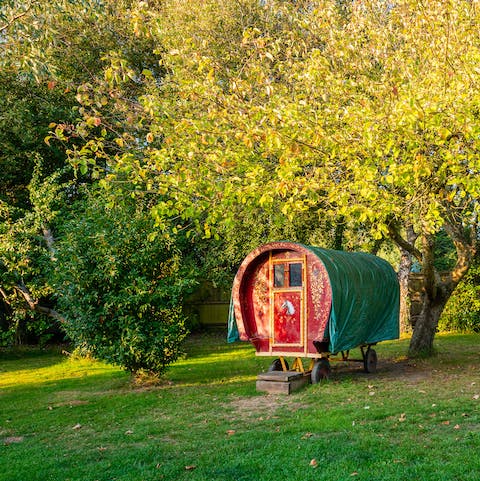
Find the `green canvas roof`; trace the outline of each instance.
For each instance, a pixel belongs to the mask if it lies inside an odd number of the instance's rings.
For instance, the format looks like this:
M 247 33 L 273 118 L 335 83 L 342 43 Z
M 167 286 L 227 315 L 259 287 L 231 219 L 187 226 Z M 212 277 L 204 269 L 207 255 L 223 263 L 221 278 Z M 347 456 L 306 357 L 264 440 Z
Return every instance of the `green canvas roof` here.
M 328 274 L 332 291 L 332 302 L 329 323 L 330 352 L 335 353 L 348 350 L 363 344 L 368 344 L 399 338 L 399 286 L 396 274 L 388 262 L 376 256 L 364 253 L 337 251 L 308 246 L 303 246 L 315 254 L 324 264 Z

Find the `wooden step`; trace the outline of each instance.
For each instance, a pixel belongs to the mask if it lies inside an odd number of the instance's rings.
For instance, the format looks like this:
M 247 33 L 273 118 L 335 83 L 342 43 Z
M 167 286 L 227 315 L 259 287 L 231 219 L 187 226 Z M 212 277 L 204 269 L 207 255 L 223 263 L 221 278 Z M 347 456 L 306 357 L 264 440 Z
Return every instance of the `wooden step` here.
M 303 373 L 295 371 L 274 371 L 272 372 L 261 373 L 257 375 L 256 387 L 257 391 L 281 394 L 290 394 L 295 391 L 300 389 L 311 381 L 310 372 Z

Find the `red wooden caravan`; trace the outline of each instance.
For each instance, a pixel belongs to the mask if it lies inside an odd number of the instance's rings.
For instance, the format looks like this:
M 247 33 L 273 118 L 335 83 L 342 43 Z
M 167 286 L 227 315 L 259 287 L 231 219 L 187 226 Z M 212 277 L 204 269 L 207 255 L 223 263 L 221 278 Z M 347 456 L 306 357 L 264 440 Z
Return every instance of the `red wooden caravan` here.
M 288 242 L 274 242 L 259 247 L 249 254 L 242 263 L 235 278 L 232 293 L 233 307 L 229 322 L 229 340 L 233 340 L 231 334 L 237 326 L 239 339 L 252 342 L 259 356 L 279 356 L 270 369 L 285 369 L 284 357 L 304 357 L 323 360 L 322 367 L 329 370 L 327 362 L 330 355 L 342 352 L 342 359 L 347 359 L 349 350 L 360 346 L 366 371 L 374 371 L 376 364 L 376 354 L 370 346 L 382 340 L 398 338 L 399 289 L 395 272 L 387 262 L 373 255 L 335 251 Z

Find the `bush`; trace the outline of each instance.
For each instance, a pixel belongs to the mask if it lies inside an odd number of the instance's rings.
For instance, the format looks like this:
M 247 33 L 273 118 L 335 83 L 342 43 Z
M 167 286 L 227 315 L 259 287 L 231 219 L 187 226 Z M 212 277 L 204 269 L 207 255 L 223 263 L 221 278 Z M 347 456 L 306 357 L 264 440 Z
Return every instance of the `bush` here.
M 480 332 L 480 259 L 477 258 L 468 273 L 458 286 L 446 306 L 439 322 L 439 330 L 448 331 L 475 332 Z
M 182 272 L 181 255 L 172 240 L 160 233 L 155 238 L 153 221 L 145 211 L 132 204 L 110 209 L 101 204 L 101 199 L 94 201 L 65 226 L 65 234 L 61 240 L 55 277 L 59 308 L 66 319 L 64 327 L 68 335 L 77 347 L 90 353 L 95 357 L 122 366 L 133 373 L 142 370 L 160 373 L 179 356 L 181 342 L 186 335 L 185 319 L 181 311 L 182 297 L 194 282 Z

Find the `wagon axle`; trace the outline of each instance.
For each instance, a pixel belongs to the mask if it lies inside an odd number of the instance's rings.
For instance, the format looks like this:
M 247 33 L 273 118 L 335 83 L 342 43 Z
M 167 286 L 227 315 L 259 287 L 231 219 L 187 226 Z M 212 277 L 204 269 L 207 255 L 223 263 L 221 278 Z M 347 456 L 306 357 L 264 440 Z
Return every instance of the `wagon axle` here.
M 295 358 L 290 370 L 288 362 L 283 355 L 274 360 L 268 368 L 268 372 L 282 371 L 286 372 L 291 371 L 296 371 L 306 374 L 310 373 L 312 385 L 330 377 L 331 371 L 330 362 L 336 362 L 340 361 L 349 362 L 362 362 L 366 373 L 375 373 L 377 369 L 377 356 L 376 352 L 371 345 L 361 345 L 360 348 L 363 359 L 353 358 L 350 357 L 350 351 L 341 351 L 341 357 L 334 357 L 329 353 L 322 353 L 320 358 L 311 358 L 309 366 L 306 371 L 303 364 L 302 358 L 298 357 Z

